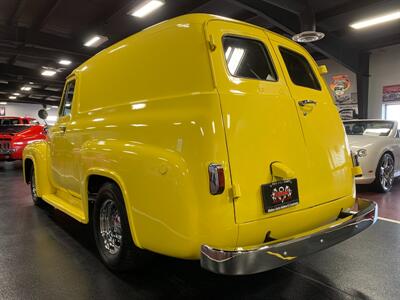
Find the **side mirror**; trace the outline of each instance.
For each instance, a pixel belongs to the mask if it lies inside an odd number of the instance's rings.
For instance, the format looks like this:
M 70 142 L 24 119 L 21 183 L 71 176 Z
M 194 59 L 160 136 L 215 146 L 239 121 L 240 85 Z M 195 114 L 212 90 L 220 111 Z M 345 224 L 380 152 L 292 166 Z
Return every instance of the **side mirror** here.
M 48 116 L 48 112 L 44 109 L 40 109 L 38 112 L 38 115 L 41 119 L 46 120 Z
M 325 65 L 322 65 L 318 66 L 319 73 L 322 75 L 327 74 L 328 72 L 327 66 Z

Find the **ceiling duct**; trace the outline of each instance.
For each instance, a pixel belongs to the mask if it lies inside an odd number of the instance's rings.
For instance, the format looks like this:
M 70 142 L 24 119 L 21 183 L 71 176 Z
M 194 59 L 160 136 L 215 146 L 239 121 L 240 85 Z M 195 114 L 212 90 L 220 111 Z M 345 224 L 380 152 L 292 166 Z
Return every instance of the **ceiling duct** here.
M 313 42 L 322 39 L 325 35 L 324 33 L 316 31 L 316 27 L 315 14 L 313 9 L 308 0 L 262 0 L 265 2 L 269 3 L 278 7 L 286 10 L 298 15 L 300 20 L 301 28 L 301 32 L 292 36 L 292 39 L 297 42 L 304 43 Z

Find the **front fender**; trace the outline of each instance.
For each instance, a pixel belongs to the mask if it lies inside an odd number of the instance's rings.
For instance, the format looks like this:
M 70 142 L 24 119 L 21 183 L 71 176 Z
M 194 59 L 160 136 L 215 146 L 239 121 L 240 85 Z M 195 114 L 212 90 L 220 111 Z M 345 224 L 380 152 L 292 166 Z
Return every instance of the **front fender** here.
M 26 146 L 23 152 L 23 172 L 26 183 L 30 183 L 25 179 L 29 178 L 27 172 L 30 172 L 27 169 L 28 164 L 27 162 L 29 159 L 32 163 L 35 171 L 37 195 L 41 197 L 46 194 L 52 194 L 55 192 L 54 188 L 51 184 L 49 179 L 48 156 L 48 145 L 46 140 L 34 142 Z

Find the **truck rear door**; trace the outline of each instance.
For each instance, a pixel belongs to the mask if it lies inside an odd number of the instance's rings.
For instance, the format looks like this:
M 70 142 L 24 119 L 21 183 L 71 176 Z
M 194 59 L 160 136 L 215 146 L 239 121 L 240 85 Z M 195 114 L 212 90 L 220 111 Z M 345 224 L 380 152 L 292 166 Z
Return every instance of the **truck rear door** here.
M 210 51 L 215 81 L 219 91 L 229 157 L 229 164 L 235 196 L 234 204 L 236 222 L 243 223 L 288 213 L 327 202 L 344 195 L 348 192 L 347 182 L 338 182 L 348 177 L 348 171 L 343 167 L 346 159 L 343 138 L 336 128 L 327 128 L 329 122 L 333 120 L 332 127 L 337 127 L 338 120 L 330 118 L 323 120 L 324 115 L 314 116 L 306 120 L 297 102 L 307 95 L 320 101 L 310 93 L 302 93 L 297 97 L 292 95 L 298 91 L 289 90 L 287 71 L 281 69 L 282 59 L 278 60 L 272 45 L 265 31 L 258 28 L 228 21 L 212 20 L 206 25 L 206 33 L 214 51 Z M 297 191 L 289 191 L 298 193 L 298 202 L 286 206 L 279 203 L 272 209 L 266 205 L 265 194 L 274 190 L 274 186 L 265 186 L 275 182 L 281 182 L 291 179 L 290 188 L 295 188 L 293 181 L 297 179 Z M 329 142 L 325 147 L 328 137 L 318 139 L 318 135 L 325 135 L 324 129 L 330 134 L 334 134 L 335 143 Z M 287 191 L 279 185 L 275 190 L 275 198 L 279 200 Z M 317 108 L 314 113 L 322 113 Z M 307 133 L 303 134 L 303 125 Z M 346 187 L 337 187 L 343 183 Z
M 292 97 L 296 105 L 307 147 L 311 171 L 315 178 L 315 188 L 312 196 L 321 201 L 327 201 L 341 198 L 352 194 L 353 186 L 352 163 L 347 146 L 344 128 L 336 107 L 334 104 L 323 78 L 319 74 L 318 67 L 308 52 L 297 44 L 277 35 L 271 34 L 271 42 L 282 69 Z

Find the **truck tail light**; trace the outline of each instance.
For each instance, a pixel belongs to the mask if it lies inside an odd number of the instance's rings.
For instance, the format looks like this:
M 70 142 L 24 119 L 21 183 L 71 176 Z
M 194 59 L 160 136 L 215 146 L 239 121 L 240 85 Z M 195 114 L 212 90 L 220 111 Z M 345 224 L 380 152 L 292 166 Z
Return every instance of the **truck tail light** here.
M 210 194 L 215 195 L 223 193 L 223 192 L 225 188 L 225 181 L 224 170 L 221 164 L 210 164 L 208 168 L 209 176 Z

